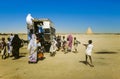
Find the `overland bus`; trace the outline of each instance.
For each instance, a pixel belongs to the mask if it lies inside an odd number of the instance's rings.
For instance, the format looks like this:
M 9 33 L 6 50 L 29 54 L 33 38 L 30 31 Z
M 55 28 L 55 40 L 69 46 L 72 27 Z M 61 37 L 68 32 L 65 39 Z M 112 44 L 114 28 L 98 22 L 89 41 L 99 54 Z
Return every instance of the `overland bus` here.
M 32 31 L 28 31 L 28 37 L 32 35 L 32 34 L 36 34 L 37 38 L 41 38 L 39 39 L 42 40 L 42 45 L 44 45 L 45 49 L 45 51 L 49 52 L 50 44 L 51 42 L 55 37 L 56 30 L 53 23 L 50 19 L 46 18 L 41 18 L 43 19 L 36 19 L 32 20 L 33 22 L 33 27 Z M 29 28 L 28 30 L 30 30 Z

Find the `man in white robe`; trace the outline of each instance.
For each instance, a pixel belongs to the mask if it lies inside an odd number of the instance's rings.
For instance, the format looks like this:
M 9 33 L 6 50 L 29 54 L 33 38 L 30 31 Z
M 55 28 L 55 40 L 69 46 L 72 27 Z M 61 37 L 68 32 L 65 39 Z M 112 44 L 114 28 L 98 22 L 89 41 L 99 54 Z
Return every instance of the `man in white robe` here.
M 33 22 L 34 18 L 30 15 L 32 14 L 28 14 L 26 18 L 27 27 L 28 33 L 28 38 L 29 40 L 33 37 L 30 36 L 33 34 L 33 28 L 34 30 L 33 26 Z

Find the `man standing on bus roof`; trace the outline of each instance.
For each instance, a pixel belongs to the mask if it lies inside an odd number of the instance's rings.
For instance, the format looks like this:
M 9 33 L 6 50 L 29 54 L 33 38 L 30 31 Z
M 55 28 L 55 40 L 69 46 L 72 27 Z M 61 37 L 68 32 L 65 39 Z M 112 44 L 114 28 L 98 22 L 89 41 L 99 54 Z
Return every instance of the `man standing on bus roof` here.
M 30 41 L 31 37 L 32 33 L 33 35 L 33 28 L 34 30 L 33 26 L 33 22 L 31 22 L 35 19 L 30 15 L 32 14 L 28 14 L 26 18 L 27 27 L 28 33 L 28 38 Z

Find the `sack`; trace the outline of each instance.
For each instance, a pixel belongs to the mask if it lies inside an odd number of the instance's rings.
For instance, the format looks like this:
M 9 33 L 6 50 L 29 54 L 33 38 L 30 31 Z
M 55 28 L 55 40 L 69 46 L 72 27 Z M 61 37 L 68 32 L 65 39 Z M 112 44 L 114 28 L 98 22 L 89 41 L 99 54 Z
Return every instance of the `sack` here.
M 38 59 L 42 59 L 44 56 L 44 54 L 42 53 L 38 53 Z

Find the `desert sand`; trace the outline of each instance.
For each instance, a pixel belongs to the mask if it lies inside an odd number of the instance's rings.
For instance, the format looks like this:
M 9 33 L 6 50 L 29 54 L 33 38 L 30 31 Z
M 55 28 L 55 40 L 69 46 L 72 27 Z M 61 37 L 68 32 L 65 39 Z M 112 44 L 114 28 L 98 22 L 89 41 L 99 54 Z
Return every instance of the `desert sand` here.
M 11 60 L 14 58 L 12 57 L 8 58 L 4 60 L 3 61 L 0 57 L 0 79 L 120 79 L 120 39 L 120 35 L 114 34 L 95 34 L 91 35 L 79 34 L 75 34 L 72 36 L 77 37 L 77 38 L 81 43 L 78 48 L 78 53 L 68 52 L 70 53 L 65 54 L 61 51 L 57 51 L 56 55 L 53 57 L 51 57 L 49 53 L 45 53 L 45 57 L 46 57 L 44 60 L 40 61 L 39 60 L 37 64 L 28 64 L 28 54 L 27 45 L 26 45 L 20 49 L 20 56 L 22 57 L 16 60 Z M 86 42 L 90 39 L 93 40 L 93 44 L 94 46 L 92 54 L 93 61 L 94 67 L 90 67 L 89 65 L 84 64 L 85 56 L 85 47 L 81 44 L 88 43 Z M 26 36 L 20 35 L 20 38 L 25 39 L 26 39 Z M 62 34 L 63 37 L 63 35 L 67 36 L 64 34 Z M 5 36 L 3 37 L 7 37 L 9 36 Z M 1 35 L 0 37 L 1 39 Z M 0 56 L 1 58 L 1 54 Z

